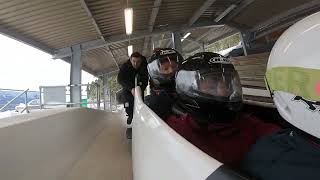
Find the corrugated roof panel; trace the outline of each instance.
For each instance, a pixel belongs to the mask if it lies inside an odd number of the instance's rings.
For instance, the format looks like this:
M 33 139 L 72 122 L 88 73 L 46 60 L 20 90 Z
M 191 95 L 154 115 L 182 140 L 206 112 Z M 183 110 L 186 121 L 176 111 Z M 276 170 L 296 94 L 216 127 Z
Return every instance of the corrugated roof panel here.
M 24 20 L 20 17 L 28 18 L 33 17 L 41 18 L 46 16 L 44 15 L 49 12 L 54 12 L 60 9 L 70 8 L 75 6 L 80 3 L 73 1 L 69 0 L 53 1 L 43 0 L 45 1 L 33 0 L 35 1 L 31 1 L 28 3 L 22 3 L 12 7 L 5 8 L 0 10 L 1 19 L 11 21 L 9 22 L 13 22 L 16 20 Z M 42 17 L 37 16 L 42 14 Z
M 45 0 L 35 0 L 31 1 L 19 0 L 15 0 L 1 4 L 0 13 L 0 21 L 2 26 L 42 43 L 54 49 L 58 49 L 82 42 L 93 40 L 99 38 L 97 33 L 86 13 L 82 7 L 80 1 L 76 0 L 61 0 L 57 1 Z
M 103 35 L 107 37 L 112 35 L 119 34 L 124 34 L 125 32 L 124 18 L 124 14 L 123 10 L 125 6 L 124 7 L 123 1 L 107 0 L 89 0 L 87 1 L 86 1 L 88 6 L 92 13 Z
M 234 4 L 238 4 L 239 2 L 239 0 L 218 0 L 214 2 L 211 7 L 210 7 L 202 14 L 201 18 L 214 18 L 218 16 L 227 9 L 230 5 Z
M 149 21 L 153 6 L 154 0 L 141 0 L 137 1 L 129 1 L 133 4 L 131 6 L 133 9 L 133 13 L 134 17 L 133 22 L 133 30 L 136 31 L 143 30 L 147 30 L 148 28 Z
M 122 1 L 102 0 L 94 1 L 87 1 L 88 3 L 89 9 L 91 9 L 93 15 L 104 36 L 106 37 L 118 34 L 125 34 L 124 13 L 124 8 L 126 7 L 126 3 Z M 141 30 L 145 30 L 148 28 L 149 16 L 150 16 L 153 4 L 153 1 L 147 0 L 141 0 L 139 1 L 129 2 L 129 7 L 133 7 L 133 22 L 134 20 L 133 27 L 133 31 Z
M 186 24 L 195 12 L 200 8 L 204 1 L 205 0 L 196 0 L 198 1 L 192 0 L 163 0 L 159 11 L 158 16 L 156 19 L 156 26 L 169 24 L 170 25 L 176 25 L 176 23 L 181 24 Z
M 289 0 L 291 1 L 283 0 L 272 1 L 260 0 L 256 0 L 251 4 L 241 13 L 235 18 L 234 17 L 234 21 L 240 24 L 244 24 L 250 27 L 254 27 L 254 26 L 267 20 L 279 14 L 288 10 L 304 4 L 305 3 L 313 1 L 311 0 Z

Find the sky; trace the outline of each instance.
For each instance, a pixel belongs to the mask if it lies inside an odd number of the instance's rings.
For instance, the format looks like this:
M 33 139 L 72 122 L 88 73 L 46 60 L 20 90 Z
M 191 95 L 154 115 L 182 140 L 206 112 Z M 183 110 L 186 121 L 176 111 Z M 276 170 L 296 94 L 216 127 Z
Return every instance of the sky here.
M 25 44 L 0 34 L 0 89 L 13 89 L 24 90 L 29 88 L 31 90 L 39 90 L 39 86 L 47 86 L 66 85 L 70 83 L 70 64 L 62 60 L 53 60 L 51 55 Z M 95 80 L 96 78 L 90 74 L 86 72 L 82 71 L 82 84 L 86 84 Z

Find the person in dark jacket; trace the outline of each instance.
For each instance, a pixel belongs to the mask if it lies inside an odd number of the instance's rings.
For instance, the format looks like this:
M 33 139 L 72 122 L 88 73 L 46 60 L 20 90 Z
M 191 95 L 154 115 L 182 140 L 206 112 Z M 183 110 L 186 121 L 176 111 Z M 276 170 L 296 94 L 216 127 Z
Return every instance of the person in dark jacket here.
M 130 59 L 121 66 L 118 75 L 118 83 L 122 86 L 123 90 L 123 95 L 126 103 L 124 103 L 126 112 L 128 116 L 127 123 L 127 124 L 131 124 L 133 116 L 134 95 L 135 81 L 135 77 L 138 76 L 138 84 L 141 88 L 142 92 L 145 90 L 148 83 L 148 75 L 146 58 L 139 53 L 138 52 L 134 52 L 130 57 Z
M 176 95 L 175 88 L 175 75 L 178 69 L 179 65 L 183 60 L 183 57 L 176 50 L 169 48 L 159 48 L 154 50 L 154 52 L 151 57 L 148 61 L 148 71 L 150 78 L 150 85 L 151 95 L 146 97 L 145 103 L 161 118 L 164 119 L 168 117 L 168 115 L 171 111 L 171 107 L 175 100 Z
M 178 96 L 176 104 L 172 107 L 175 114 L 166 119 L 167 124 L 187 140 L 209 155 L 230 167 L 239 169 L 242 161 L 252 145 L 260 138 L 280 130 L 278 126 L 269 123 L 265 123 L 253 115 L 240 112 L 242 104 L 242 90 L 238 74 L 229 60 L 218 54 L 207 52 L 195 54 L 184 61 L 181 65 L 176 77 L 176 89 Z

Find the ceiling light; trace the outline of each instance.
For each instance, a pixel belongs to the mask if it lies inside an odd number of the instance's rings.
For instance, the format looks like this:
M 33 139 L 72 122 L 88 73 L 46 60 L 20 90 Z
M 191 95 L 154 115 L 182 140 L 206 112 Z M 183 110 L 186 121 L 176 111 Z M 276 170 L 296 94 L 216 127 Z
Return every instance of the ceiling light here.
M 128 35 L 132 34 L 133 18 L 133 9 L 131 8 L 125 8 L 124 10 L 125 18 L 125 22 L 126 34 Z
M 231 12 L 233 9 L 237 7 L 237 5 L 233 4 L 231 5 L 223 12 L 213 21 L 218 22 Z
M 185 40 L 191 33 L 189 32 L 186 34 L 185 34 L 181 40 L 181 42 Z
M 131 55 L 133 52 L 133 47 L 134 46 L 130 45 L 128 47 L 128 56 L 132 56 Z
M 192 33 L 189 32 L 182 38 L 185 39 Z

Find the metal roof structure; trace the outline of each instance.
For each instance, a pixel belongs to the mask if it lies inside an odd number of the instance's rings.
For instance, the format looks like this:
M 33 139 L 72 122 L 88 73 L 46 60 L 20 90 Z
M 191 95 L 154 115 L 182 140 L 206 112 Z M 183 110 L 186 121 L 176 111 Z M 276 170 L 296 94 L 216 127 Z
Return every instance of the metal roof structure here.
M 48 53 L 55 58 L 61 58 L 68 62 L 72 53 L 71 46 L 81 45 L 82 55 L 82 68 L 92 74 L 97 75 L 116 71 L 119 65 L 127 59 L 127 47 L 129 43 L 134 46 L 134 51 L 142 52 L 144 56 L 149 56 L 152 51 L 152 46 L 166 47 L 171 45 L 171 33 L 178 30 L 181 34 L 192 33 L 182 44 L 184 52 L 190 52 L 204 45 L 212 43 L 223 38 L 239 32 L 244 33 L 253 33 L 256 38 L 261 37 L 277 29 L 287 27 L 303 17 L 320 10 L 320 0 L 268 0 L 179 0 L 80 0 L 2 0 L 0 7 L 0 32 Z M 125 34 L 125 26 L 123 9 L 128 6 L 134 9 L 133 33 L 130 37 Z M 220 20 L 216 22 L 220 15 Z

